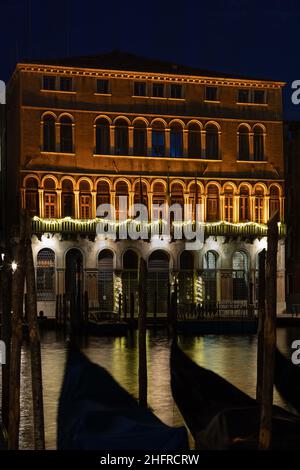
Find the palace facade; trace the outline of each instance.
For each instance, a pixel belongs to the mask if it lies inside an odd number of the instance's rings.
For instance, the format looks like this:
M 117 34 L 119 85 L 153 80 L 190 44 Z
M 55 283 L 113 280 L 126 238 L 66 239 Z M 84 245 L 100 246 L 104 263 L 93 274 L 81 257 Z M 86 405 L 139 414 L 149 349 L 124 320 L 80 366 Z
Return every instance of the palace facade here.
M 253 304 L 257 301 L 258 253 L 266 247 L 266 222 L 277 209 L 280 214 L 280 239 L 278 253 L 278 312 L 285 311 L 284 185 L 282 98 L 282 82 L 225 75 L 137 57 L 120 52 L 99 56 L 18 64 L 8 86 L 8 142 L 9 208 L 10 226 L 18 222 L 14 217 L 21 207 L 28 209 L 33 217 L 33 246 L 36 266 L 39 309 L 49 316 L 54 315 L 56 294 L 73 293 L 77 290 L 87 291 L 90 306 L 103 311 L 117 311 L 121 302 L 123 310 L 137 311 L 137 272 L 139 256 L 147 260 L 148 272 L 147 288 L 148 314 L 167 312 L 169 289 L 177 283 L 178 303 L 181 309 L 190 309 L 199 304 L 235 305 Z M 124 196 L 130 205 L 141 201 L 148 206 L 150 227 L 152 222 L 154 204 L 175 203 L 179 205 L 201 203 L 204 210 L 204 243 L 200 250 L 186 250 L 186 241 L 159 234 L 151 240 L 109 239 L 96 233 L 97 207 L 102 203 L 112 203 L 116 215 L 130 221 L 130 214 L 122 214 L 118 196 Z M 188 218 L 193 222 L 193 209 Z

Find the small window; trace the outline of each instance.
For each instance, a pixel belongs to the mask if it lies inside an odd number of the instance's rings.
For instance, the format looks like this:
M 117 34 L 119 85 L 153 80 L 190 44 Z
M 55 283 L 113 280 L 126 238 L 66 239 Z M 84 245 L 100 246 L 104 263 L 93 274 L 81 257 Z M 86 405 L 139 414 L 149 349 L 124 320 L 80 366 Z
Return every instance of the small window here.
M 59 86 L 59 90 L 62 91 L 72 91 L 72 78 L 70 77 L 60 77 Z
M 257 104 L 263 104 L 267 101 L 265 101 L 266 97 L 265 90 L 254 90 L 253 95 L 253 102 Z
M 164 97 L 164 84 L 160 83 L 153 83 L 152 96 L 155 97 Z
M 109 94 L 110 92 L 110 86 L 109 80 L 103 79 L 98 79 L 97 82 L 97 93 L 102 94 Z
M 146 83 L 144 82 L 134 82 L 134 96 L 146 96 Z
M 241 103 L 249 103 L 250 101 L 250 95 L 249 90 L 245 89 L 241 89 L 239 90 L 238 91 L 238 102 Z
M 51 75 L 51 76 L 48 75 L 43 77 L 43 89 L 46 90 L 55 90 L 56 86 L 56 77 Z
M 207 86 L 205 90 L 205 99 L 209 101 L 218 101 L 218 87 L 212 86 Z
M 182 86 L 180 85 L 171 84 L 170 89 L 170 97 L 172 98 L 181 99 L 182 97 Z

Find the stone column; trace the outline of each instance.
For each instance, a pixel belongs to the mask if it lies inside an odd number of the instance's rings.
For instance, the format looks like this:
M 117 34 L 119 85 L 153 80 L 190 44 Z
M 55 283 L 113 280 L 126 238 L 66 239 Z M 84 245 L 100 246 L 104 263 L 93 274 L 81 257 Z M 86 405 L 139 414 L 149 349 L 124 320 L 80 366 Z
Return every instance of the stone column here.
M 26 199 L 25 188 L 21 188 L 21 206 L 24 210 L 26 207 Z
M 129 155 L 133 155 L 134 153 L 134 137 L 133 133 L 134 131 L 134 127 L 132 126 L 128 126 L 128 130 L 129 146 Z
M 167 128 L 165 130 L 165 155 L 166 157 L 170 157 L 170 130 L 171 129 Z
M 233 221 L 234 223 L 238 223 L 239 221 L 239 205 L 240 197 L 239 195 L 235 195 L 233 198 L 234 205 L 233 206 Z
M 91 191 L 92 201 L 91 216 L 93 219 L 96 218 L 96 214 L 97 206 L 96 208 L 97 203 L 96 199 L 97 193 L 96 191 Z
M 113 155 L 115 154 L 115 127 L 116 126 L 112 125 L 110 127 L 110 154 Z
M 78 219 L 80 218 L 80 214 L 79 199 L 79 190 L 74 190 L 74 194 L 75 208 L 75 218 Z
M 201 130 L 201 158 L 206 158 L 206 132 L 205 130 Z
M 39 199 L 39 214 L 42 219 L 44 216 L 44 190 L 42 189 L 38 189 Z
M 152 155 L 152 129 L 153 128 L 149 127 L 147 129 L 147 155 L 150 156 Z
M 269 203 L 270 197 L 268 196 L 264 196 L 264 206 L 263 210 L 264 214 L 264 218 L 263 222 L 266 223 L 268 222 L 269 218 Z
M 56 191 L 57 197 L 57 209 L 56 214 L 57 212 L 57 218 L 61 218 L 62 216 L 62 204 L 61 199 L 62 191 L 61 189 L 57 189 Z
M 184 129 L 183 132 L 183 157 L 187 157 L 189 156 L 188 153 L 188 129 Z
M 223 195 L 218 196 L 220 197 L 220 218 L 222 221 L 225 220 L 225 196 Z

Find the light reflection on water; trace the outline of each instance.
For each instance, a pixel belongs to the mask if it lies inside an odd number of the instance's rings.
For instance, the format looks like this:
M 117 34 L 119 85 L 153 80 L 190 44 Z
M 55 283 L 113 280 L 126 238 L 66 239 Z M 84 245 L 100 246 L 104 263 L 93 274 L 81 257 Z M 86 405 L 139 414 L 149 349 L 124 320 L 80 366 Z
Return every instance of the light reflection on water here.
M 180 337 L 181 347 L 199 364 L 216 372 L 253 397 L 255 396 L 256 374 L 256 355 L 257 341 L 256 336 L 220 336 L 209 335 L 200 337 Z M 170 390 L 169 351 L 170 343 L 164 331 L 156 332 L 148 331 L 147 337 L 148 357 L 148 394 L 149 405 L 160 419 L 169 425 L 174 426 L 181 425 L 183 420 L 173 401 Z M 125 338 L 104 337 L 100 338 L 91 337 L 81 348 L 91 360 L 106 368 L 120 384 L 132 394 L 137 397 L 137 370 L 138 366 L 137 345 L 137 335 L 135 333 Z M 56 418 L 58 399 L 64 371 L 66 346 L 63 337 L 55 332 L 43 333 L 42 340 L 43 390 L 44 394 L 46 442 L 47 449 L 56 449 Z M 22 351 L 21 408 L 20 449 L 32 449 L 32 429 L 30 355 L 26 344 Z M 281 350 L 285 352 L 293 339 L 300 337 L 296 330 L 278 329 L 277 341 Z M 277 405 L 285 406 L 275 390 L 274 400 Z

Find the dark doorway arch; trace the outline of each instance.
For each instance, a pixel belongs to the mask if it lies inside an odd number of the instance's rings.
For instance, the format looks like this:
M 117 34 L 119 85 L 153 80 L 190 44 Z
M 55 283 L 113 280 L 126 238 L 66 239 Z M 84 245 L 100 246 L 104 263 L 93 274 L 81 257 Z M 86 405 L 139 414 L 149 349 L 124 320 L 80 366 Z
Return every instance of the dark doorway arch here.
M 169 255 L 162 250 L 157 250 L 152 252 L 149 258 L 148 263 L 148 312 L 154 314 L 166 314 L 168 311 L 169 289 Z
M 98 293 L 99 307 L 100 311 L 107 312 L 112 312 L 114 308 L 113 283 L 113 261 L 114 255 L 112 251 L 108 249 L 105 249 L 99 252 L 98 259 Z

